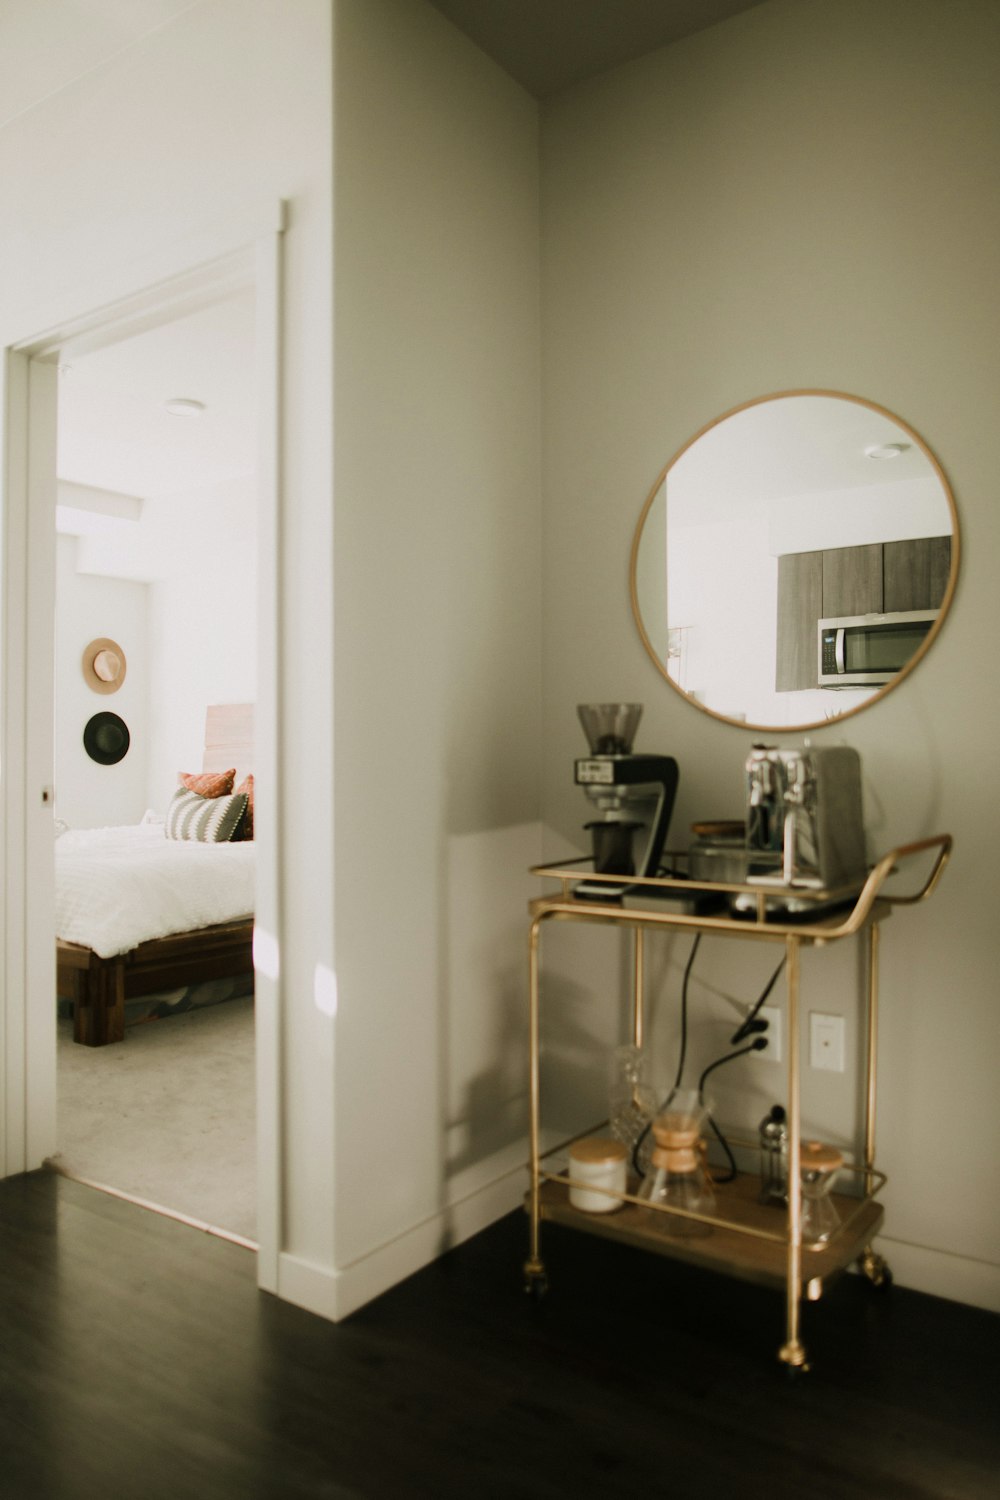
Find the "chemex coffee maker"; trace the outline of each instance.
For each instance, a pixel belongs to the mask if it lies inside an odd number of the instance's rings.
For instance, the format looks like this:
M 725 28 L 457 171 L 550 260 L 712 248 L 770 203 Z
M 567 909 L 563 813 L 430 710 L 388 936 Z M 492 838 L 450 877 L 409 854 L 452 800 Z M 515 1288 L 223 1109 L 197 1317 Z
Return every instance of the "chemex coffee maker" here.
M 811 747 L 808 743 L 801 749 L 784 750 L 757 744 L 752 748 L 745 767 L 747 880 L 752 884 L 804 889 L 830 890 L 863 884 L 867 873 L 863 824 L 860 759 L 856 750 L 846 746 Z
M 582 786 L 599 815 L 585 825 L 591 835 L 594 871 L 603 875 L 657 875 L 678 785 L 678 765 L 671 756 L 635 753 L 632 748 L 642 711 L 641 704 L 579 704 L 578 712 L 592 755 L 575 761 L 575 783 Z M 576 897 L 603 900 L 619 899 L 631 886 L 630 882 L 584 881 L 573 889 Z

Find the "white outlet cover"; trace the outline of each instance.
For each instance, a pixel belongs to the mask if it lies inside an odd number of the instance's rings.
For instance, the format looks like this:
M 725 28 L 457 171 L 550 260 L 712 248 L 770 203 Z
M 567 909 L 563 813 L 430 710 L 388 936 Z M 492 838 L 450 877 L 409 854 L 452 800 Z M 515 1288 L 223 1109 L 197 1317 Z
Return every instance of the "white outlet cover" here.
M 843 1016 L 810 1012 L 810 1065 L 812 1069 L 843 1072 L 845 1067 L 845 1022 Z

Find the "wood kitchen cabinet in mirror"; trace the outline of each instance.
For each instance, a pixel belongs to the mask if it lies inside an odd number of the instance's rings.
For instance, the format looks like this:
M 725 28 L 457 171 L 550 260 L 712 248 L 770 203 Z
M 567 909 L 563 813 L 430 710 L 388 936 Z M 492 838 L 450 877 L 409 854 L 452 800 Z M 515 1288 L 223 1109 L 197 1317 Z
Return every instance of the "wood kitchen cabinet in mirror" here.
M 886 693 L 913 670 L 938 635 L 955 589 L 960 548 L 955 500 L 940 464 L 922 437 L 897 416 L 867 400 L 838 392 L 806 390 L 766 396 L 735 409 L 699 431 L 664 468 L 645 502 L 633 540 L 630 576 L 633 611 L 643 645 L 670 686 L 712 716 L 758 730 L 802 731 L 845 717 Z
M 883 612 L 884 605 L 883 576 L 883 546 L 880 542 L 866 546 L 834 548 L 823 552 L 823 608 L 813 625 L 814 637 L 819 618 L 826 616 L 853 616 Z
M 887 611 L 901 611 L 941 607 L 947 590 L 951 566 L 951 538 L 946 536 L 885 543 L 883 571 L 884 606 Z

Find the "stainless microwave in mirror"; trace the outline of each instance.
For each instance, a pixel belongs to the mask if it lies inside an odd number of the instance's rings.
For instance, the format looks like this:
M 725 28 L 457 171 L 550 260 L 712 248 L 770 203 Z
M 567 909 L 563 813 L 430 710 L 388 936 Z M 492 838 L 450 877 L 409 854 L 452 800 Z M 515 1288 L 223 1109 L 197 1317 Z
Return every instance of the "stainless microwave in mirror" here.
M 818 622 L 818 686 L 825 688 L 875 687 L 886 684 L 907 665 L 923 644 L 938 615 L 938 609 L 822 619 Z

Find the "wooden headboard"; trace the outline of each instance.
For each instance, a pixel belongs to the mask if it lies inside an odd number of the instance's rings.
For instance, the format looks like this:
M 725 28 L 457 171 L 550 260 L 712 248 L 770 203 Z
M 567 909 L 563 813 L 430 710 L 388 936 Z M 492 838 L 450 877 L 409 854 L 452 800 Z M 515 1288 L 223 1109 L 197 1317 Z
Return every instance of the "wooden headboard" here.
M 254 704 L 233 704 L 229 705 L 211 705 L 207 708 L 202 771 L 221 771 L 235 766 L 237 787 L 246 775 L 254 771 Z

